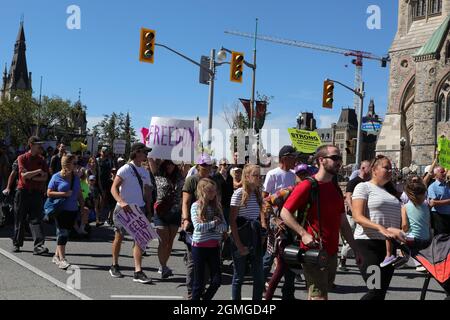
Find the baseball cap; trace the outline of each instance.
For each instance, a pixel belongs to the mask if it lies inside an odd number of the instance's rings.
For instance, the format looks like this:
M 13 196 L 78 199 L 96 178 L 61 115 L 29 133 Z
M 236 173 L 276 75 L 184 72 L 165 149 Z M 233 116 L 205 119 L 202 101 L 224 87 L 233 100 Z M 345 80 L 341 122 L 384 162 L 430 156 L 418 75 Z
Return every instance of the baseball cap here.
M 125 161 L 125 159 L 121 157 L 120 157 L 116 160 L 119 162 Z
M 131 152 L 136 152 L 140 150 L 145 150 L 143 151 L 151 152 L 152 150 L 152 149 L 147 147 L 145 144 L 138 142 L 139 143 L 134 143 L 131 147 Z
M 30 145 L 34 145 L 39 144 L 41 145 L 44 144 L 44 140 L 43 142 L 38 136 L 31 136 L 28 141 L 29 146 Z
M 288 145 L 282 147 L 279 153 L 279 158 L 283 157 L 284 156 L 298 156 L 299 154 L 292 146 Z
M 212 161 L 211 158 L 208 154 L 204 153 L 202 153 L 198 158 L 196 164 L 199 165 L 212 165 Z
M 318 170 L 316 167 L 310 165 L 304 164 L 299 164 L 294 168 L 294 172 L 295 174 L 302 173 L 307 173 L 311 175 L 317 174 Z
M 97 179 L 96 178 L 95 175 L 90 175 L 88 179 L 90 180 L 88 181 L 92 181 Z

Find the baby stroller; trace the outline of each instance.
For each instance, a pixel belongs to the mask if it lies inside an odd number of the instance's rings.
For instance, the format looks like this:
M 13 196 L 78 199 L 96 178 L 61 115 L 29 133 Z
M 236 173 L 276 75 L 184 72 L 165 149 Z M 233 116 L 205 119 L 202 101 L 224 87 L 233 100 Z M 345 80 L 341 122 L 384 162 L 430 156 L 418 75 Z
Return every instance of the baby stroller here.
M 420 300 L 425 300 L 427 290 L 428 290 L 429 283 L 432 277 L 440 284 L 447 294 L 446 300 L 450 298 L 450 234 L 439 234 L 433 238 L 430 246 L 417 252 L 411 251 L 411 257 L 421 263 L 428 272 L 427 276 L 425 279 L 421 294 Z

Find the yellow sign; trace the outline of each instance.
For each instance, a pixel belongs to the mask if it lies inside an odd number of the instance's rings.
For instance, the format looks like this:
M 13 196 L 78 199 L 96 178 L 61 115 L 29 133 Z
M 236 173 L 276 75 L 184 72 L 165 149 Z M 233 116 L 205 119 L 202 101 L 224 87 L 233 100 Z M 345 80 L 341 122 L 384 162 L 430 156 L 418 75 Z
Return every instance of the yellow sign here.
M 300 130 L 291 128 L 289 128 L 288 131 L 292 142 L 297 151 L 308 154 L 316 153 L 315 152 L 317 148 L 322 145 L 320 138 L 317 132 L 313 131 Z
M 438 140 L 439 161 L 439 164 L 443 167 L 447 169 L 450 169 L 450 140 L 440 137 Z

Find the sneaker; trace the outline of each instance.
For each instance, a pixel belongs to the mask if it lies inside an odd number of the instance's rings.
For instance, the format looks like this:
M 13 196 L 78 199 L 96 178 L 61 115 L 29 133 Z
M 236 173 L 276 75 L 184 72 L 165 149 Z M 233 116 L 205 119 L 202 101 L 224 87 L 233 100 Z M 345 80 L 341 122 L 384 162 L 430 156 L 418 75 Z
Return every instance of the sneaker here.
M 48 253 L 49 252 L 48 248 L 47 248 L 43 246 L 39 246 L 35 248 L 33 252 L 33 255 L 43 255 Z
M 346 267 L 346 261 L 345 259 L 341 259 L 339 265 L 338 264 L 338 269 L 341 271 L 346 271 L 350 270 Z
M 407 256 L 403 257 L 399 257 L 401 258 L 397 261 L 393 263 L 394 268 L 398 269 L 402 268 L 406 268 L 408 266 L 406 265 L 409 260 L 409 257 L 405 257 Z
M 134 277 L 133 281 L 145 284 L 152 283 L 152 279 L 147 277 L 143 271 L 139 271 L 134 273 Z
M 66 270 L 70 265 L 67 261 L 66 259 L 61 259 L 58 265 L 58 268 L 64 270 Z
M 427 272 L 426 268 L 422 266 L 417 266 L 415 270 L 418 272 Z
M 166 266 L 167 267 L 163 267 L 161 273 L 161 278 L 163 279 L 167 279 L 168 277 L 173 276 L 173 272 L 170 268 Z
M 381 264 L 380 262 L 380 266 L 382 267 L 385 267 L 394 263 L 400 260 L 402 258 L 398 256 L 392 256 L 394 255 L 388 257 L 387 256 Z
M 13 253 L 17 253 L 21 251 L 19 246 L 13 246 L 11 250 Z
M 109 271 L 110 275 L 114 278 L 122 278 L 123 276 L 121 272 L 120 271 L 119 265 L 112 265 Z
M 54 255 L 52 259 L 52 263 L 57 264 L 55 265 L 59 265 L 60 261 L 59 257 L 55 255 Z

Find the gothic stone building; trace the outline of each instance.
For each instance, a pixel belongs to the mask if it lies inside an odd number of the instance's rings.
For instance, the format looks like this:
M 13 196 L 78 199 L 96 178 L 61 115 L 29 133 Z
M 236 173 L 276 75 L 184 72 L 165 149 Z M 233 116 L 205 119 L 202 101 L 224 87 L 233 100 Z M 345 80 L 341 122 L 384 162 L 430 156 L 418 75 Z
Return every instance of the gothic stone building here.
M 443 134 L 450 138 L 450 36 L 449 31 L 450 15 L 450 0 L 398 0 L 398 30 L 389 52 L 391 60 L 390 71 L 388 109 L 377 144 L 377 153 L 389 156 L 395 164 L 401 167 L 409 166 L 412 162 L 422 167 L 431 164 L 436 147 L 437 137 Z M 402 137 L 406 138 L 406 144 L 402 150 L 399 142 Z
M 3 74 L 3 81 L 0 92 L 0 102 L 3 101 L 9 100 L 14 97 L 12 97 L 12 93 L 16 90 L 23 90 L 27 91 L 32 92 L 32 86 L 31 73 L 32 72 L 28 73 L 26 58 L 26 48 L 24 28 L 22 22 L 20 26 L 17 38 L 14 49 L 14 53 L 10 69 L 8 74 L 6 67 L 6 65 Z

